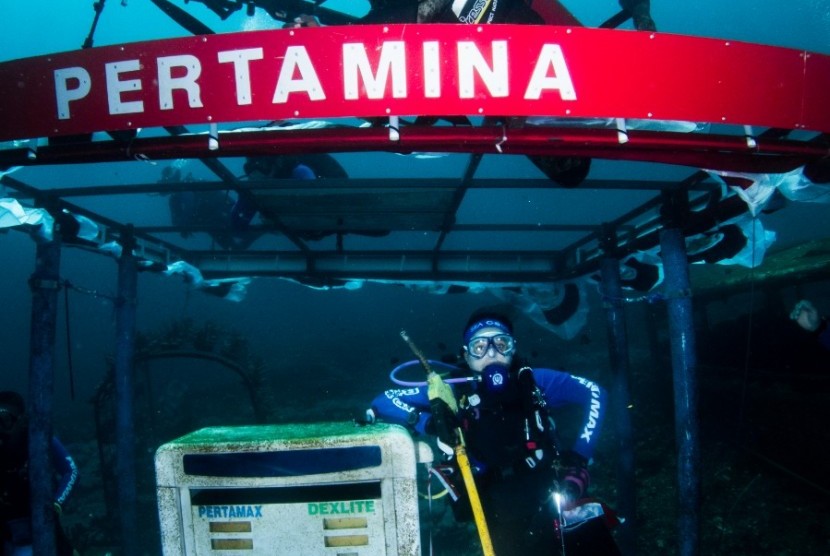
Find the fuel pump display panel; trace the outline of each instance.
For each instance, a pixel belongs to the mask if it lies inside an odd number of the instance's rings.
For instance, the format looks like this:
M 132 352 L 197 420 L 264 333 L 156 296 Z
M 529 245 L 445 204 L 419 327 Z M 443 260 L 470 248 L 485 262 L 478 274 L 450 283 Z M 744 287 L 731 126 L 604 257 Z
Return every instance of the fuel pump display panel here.
M 281 555 L 327 555 L 334 554 L 370 556 L 387 554 L 380 482 L 362 484 L 330 485 L 303 487 L 240 489 L 191 489 L 191 514 L 197 555 L 214 555 L 230 549 L 234 553 Z

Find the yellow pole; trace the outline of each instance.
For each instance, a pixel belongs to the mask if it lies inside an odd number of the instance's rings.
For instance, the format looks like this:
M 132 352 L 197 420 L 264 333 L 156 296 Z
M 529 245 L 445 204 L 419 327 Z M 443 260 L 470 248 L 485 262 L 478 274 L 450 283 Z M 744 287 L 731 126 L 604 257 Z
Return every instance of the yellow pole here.
M 460 442 L 454 447 L 455 455 L 468 495 L 477 529 L 480 539 L 484 556 L 495 556 L 491 539 L 484 512 L 475 482 L 464 442 L 463 435 L 461 429 L 455 429 Z M 427 372 L 428 376 L 433 375 L 437 376 L 424 356 L 405 331 L 401 330 L 400 335 L 409 346 Z
M 470 463 L 466 451 L 463 440 L 463 436 L 460 436 L 461 442 L 455 448 L 455 454 L 468 494 L 475 522 L 479 535 L 484 556 L 495 556 L 495 554 L 485 517 L 483 508 L 475 483 Z M 461 431 L 457 430 L 458 434 L 461 435 Z

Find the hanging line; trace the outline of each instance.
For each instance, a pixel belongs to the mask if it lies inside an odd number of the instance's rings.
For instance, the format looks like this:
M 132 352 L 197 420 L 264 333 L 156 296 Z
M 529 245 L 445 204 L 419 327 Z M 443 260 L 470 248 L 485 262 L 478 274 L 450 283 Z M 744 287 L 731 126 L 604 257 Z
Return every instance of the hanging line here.
M 428 463 L 427 480 L 427 498 L 429 522 L 428 526 L 429 532 L 429 556 L 434 556 L 434 541 L 433 506 L 432 489 L 431 485 L 432 481 L 431 472 L 432 468 L 432 464 Z
M 102 298 L 114 301 L 114 297 L 103 294 L 96 291 L 75 286 L 67 280 L 63 280 L 61 283 L 64 292 L 66 341 L 67 347 L 67 360 L 69 380 L 70 399 L 75 402 L 75 381 L 72 351 L 72 345 L 70 319 L 69 294 L 70 289 L 95 297 Z
M 602 298 L 605 303 L 613 301 L 627 303 L 635 303 L 644 302 L 652 304 L 677 298 L 688 298 L 692 293 L 686 290 L 672 292 L 660 291 L 650 292 L 640 295 L 631 295 L 613 296 L 602 293 Z
M 62 284 L 65 288 L 72 289 L 76 291 L 93 297 L 105 299 L 110 301 L 115 302 L 117 298 L 112 295 L 102 293 L 95 290 L 90 289 L 77 286 L 73 284 L 67 280 L 63 280 Z

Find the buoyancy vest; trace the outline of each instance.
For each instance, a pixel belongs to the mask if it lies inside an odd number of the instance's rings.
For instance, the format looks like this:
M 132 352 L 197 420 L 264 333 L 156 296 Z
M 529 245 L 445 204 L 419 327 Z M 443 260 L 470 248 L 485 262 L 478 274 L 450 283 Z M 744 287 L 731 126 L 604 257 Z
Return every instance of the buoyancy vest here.
M 468 452 L 474 460 L 486 469 L 532 470 L 542 465 L 550 465 L 558 455 L 549 413 L 541 393 L 533 380 L 529 367 L 513 367 L 510 372 L 507 388 L 497 395 L 472 385 L 464 385 L 460 400 L 460 417 Z M 521 369 L 522 381 L 518 378 Z

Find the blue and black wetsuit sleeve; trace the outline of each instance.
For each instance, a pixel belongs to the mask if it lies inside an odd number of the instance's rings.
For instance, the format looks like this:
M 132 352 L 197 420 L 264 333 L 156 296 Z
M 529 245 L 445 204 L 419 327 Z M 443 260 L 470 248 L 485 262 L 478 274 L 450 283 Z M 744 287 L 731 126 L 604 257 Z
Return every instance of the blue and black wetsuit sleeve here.
M 564 372 L 548 369 L 534 369 L 534 378 L 543 395 L 548 406 L 552 408 L 575 404 L 581 406 L 583 413 L 583 419 L 578 436 L 573 446 L 573 450 L 589 461 L 592 457 L 595 444 L 600 431 L 607 405 L 607 392 L 593 381 Z
M 66 500 L 69 496 L 78 478 L 78 469 L 73 459 L 66 449 L 58 439 L 53 436 L 51 446 L 53 461 L 58 478 L 58 482 L 54 502 L 63 506 Z
M 430 405 L 426 387 L 415 387 L 404 389 L 390 389 L 379 395 L 372 401 L 371 408 L 379 420 L 405 426 L 419 434 L 427 434 L 426 427 L 430 417 Z

